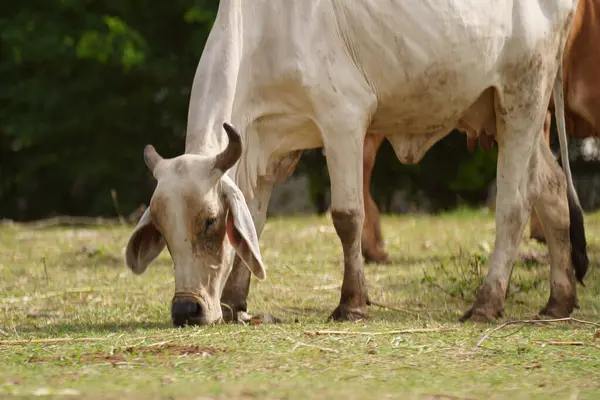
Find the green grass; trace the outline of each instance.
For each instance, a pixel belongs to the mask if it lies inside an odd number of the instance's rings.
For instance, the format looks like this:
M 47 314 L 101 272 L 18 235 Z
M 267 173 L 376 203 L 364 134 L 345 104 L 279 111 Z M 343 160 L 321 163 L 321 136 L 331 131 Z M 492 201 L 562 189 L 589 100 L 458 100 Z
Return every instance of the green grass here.
M 170 327 L 169 305 L 173 292 L 172 264 L 166 250 L 143 276 L 134 276 L 123 266 L 122 253 L 132 227 L 89 229 L 38 229 L 6 225 L 0 228 L 0 339 L 96 338 L 88 342 L 0 344 L 0 395 L 30 396 L 45 394 L 89 399 L 106 398 L 244 399 L 249 398 L 405 398 L 430 399 L 471 398 L 551 399 L 596 398 L 600 396 L 600 339 L 594 339 L 595 327 L 571 323 L 512 326 L 495 333 L 475 352 L 473 345 L 495 325 L 457 323 L 458 317 L 473 303 L 475 291 L 486 272 L 485 262 L 493 245 L 494 231 L 493 215 L 477 210 L 435 216 L 392 216 L 382 219 L 387 246 L 395 261 L 391 266 L 365 266 L 371 299 L 398 309 L 369 307 L 370 320 L 343 324 L 324 322 L 338 302 L 342 274 L 341 247 L 330 220 L 318 217 L 270 219 L 261 238 L 263 258 L 269 271 L 266 282 L 252 281 L 249 312 L 268 312 L 286 320 L 281 325 L 230 325 L 177 329 Z M 506 320 L 533 318 L 548 298 L 548 265 L 529 260 L 516 263 L 506 307 Z M 600 213 L 585 216 L 592 266 L 584 287 L 578 286 L 580 307 L 572 316 L 597 323 L 600 319 L 600 277 L 596 263 L 600 250 Z M 328 329 L 369 332 L 440 327 L 456 329 L 442 332 L 369 335 L 310 335 L 305 332 Z M 519 251 L 544 258 L 547 248 L 525 240 Z M 543 341 L 580 342 L 584 345 L 551 345 Z

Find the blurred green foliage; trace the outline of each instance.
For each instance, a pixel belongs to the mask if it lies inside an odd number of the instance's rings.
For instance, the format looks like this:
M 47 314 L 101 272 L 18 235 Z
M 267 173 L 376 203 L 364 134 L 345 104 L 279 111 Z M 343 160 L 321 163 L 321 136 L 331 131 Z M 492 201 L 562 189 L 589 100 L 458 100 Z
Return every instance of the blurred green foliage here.
M 142 148 L 152 142 L 164 156 L 173 156 L 183 151 L 189 92 L 197 64 L 218 7 L 218 0 L 175 0 L 149 3 L 137 0 L 55 0 L 29 0 L 25 2 L 3 2 L 0 6 L 0 76 L 0 216 L 21 219 L 38 218 L 52 213 L 80 215 L 115 215 L 109 190 L 116 189 L 122 210 L 130 210 L 148 199 L 153 184 L 142 160 Z
M 373 197 L 380 207 L 381 211 L 386 212 L 390 210 L 393 191 L 403 188 L 408 191 L 409 199 L 417 205 L 420 199 L 426 198 L 429 204 L 427 209 L 435 211 L 447 210 L 464 205 L 476 205 L 485 202 L 488 196 L 489 186 L 496 176 L 497 145 L 491 151 L 484 151 L 478 144 L 472 154 L 468 152 L 466 135 L 455 130 L 432 147 L 418 164 L 412 165 L 403 165 L 399 163 L 390 144 L 386 140 L 379 151 L 372 178 L 372 191 Z
M 110 193 L 113 188 L 117 193 L 121 211 L 126 213 L 148 200 L 154 184 L 142 160 L 143 145 L 153 143 L 162 155 L 170 157 L 183 152 L 190 89 L 197 64 L 217 10 L 219 0 L 177 0 L 150 3 L 138 0 L 29 0 L 25 2 L 1 2 L 0 11 L 0 218 L 33 219 L 55 214 L 86 215 L 114 215 L 115 211 Z M 464 135 L 436 145 L 421 164 L 414 166 L 401 166 L 385 145 L 380 152 L 374 179 L 375 197 L 382 204 L 388 201 L 392 190 L 403 185 L 426 192 L 444 207 L 455 203 L 456 192 L 478 201 L 495 172 L 494 153 L 483 154 L 479 149 L 473 158 L 467 154 Z M 311 171 L 313 194 L 322 193 L 328 183 L 323 162 L 312 162 L 308 154 L 298 172 Z

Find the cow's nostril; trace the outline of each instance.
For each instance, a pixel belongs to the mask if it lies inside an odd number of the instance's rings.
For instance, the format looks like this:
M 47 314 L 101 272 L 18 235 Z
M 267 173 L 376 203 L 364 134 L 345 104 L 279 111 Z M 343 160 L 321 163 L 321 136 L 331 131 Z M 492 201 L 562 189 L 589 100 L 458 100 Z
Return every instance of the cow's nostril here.
M 192 311 L 190 313 L 190 317 L 195 318 L 200 317 L 202 313 L 202 310 L 200 304 L 196 303 L 191 307 L 192 309 Z
M 179 299 L 175 298 L 173 302 L 171 311 L 172 321 L 175 326 L 181 327 L 187 324 L 191 324 L 198 323 L 198 319 L 202 316 L 203 313 L 201 305 L 197 302 L 193 300 L 183 299 Z

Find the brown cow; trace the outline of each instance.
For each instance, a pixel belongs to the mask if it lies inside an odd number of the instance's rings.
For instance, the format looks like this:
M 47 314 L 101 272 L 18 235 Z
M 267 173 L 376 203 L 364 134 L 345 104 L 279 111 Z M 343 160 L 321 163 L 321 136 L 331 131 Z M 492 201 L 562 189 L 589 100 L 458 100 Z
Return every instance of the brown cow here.
M 600 38 L 600 0 L 579 0 L 577 8 L 566 45 L 563 60 L 563 73 L 565 93 L 565 114 L 566 130 L 570 137 L 581 139 L 592 136 L 600 136 L 600 75 L 597 71 L 600 55 L 594 42 Z M 366 261 L 387 262 L 389 259 L 384 247 L 378 210 L 370 193 L 369 186 L 377 151 L 381 145 L 383 138 L 369 135 L 365 138 L 363 182 L 365 209 L 365 223 L 363 229 L 363 251 Z M 537 214 L 533 210 L 530 223 L 530 237 L 545 243 L 545 236 Z M 490 149 L 493 144 L 493 138 L 482 131 L 479 136 L 470 134 L 468 140 L 468 147 L 472 151 L 477 141 L 485 149 Z M 551 113 L 554 107 L 551 99 L 544 127 L 544 136 L 549 146 Z
M 372 172 L 375 162 L 377 150 L 381 145 L 384 139 L 384 135 L 376 135 L 368 134 L 365 139 L 363 151 L 363 184 L 365 215 L 362 237 L 362 251 L 366 262 L 389 263 L 390 259 L 385 249 L 381 228 L 380 218 L 378 208 L 370 192 L 370 187 Z

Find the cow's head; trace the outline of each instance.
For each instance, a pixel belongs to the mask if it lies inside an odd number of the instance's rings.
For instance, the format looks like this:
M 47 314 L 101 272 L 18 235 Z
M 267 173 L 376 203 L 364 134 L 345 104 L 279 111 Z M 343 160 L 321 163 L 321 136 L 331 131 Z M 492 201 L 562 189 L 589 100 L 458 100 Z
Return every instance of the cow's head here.
M 144 150 L 144 160 L 157 182 L 150 204 L 130 237 L 126 249 L 126 264 L 136 274 L 142 274 L 166 245 L 174 262 L 175 290 L 171 311 L 173 323 L 179 326 L 186 324 L 207 324 L 220 321 L 222 316 L 220 298 L 223 286 L 230 272 L 229 243 L 251 271 L 261 280 L 267 276 L 261 259 L 257 236 L 251 215 L 241 192 L 225 172 L 233 166 L 241 156 L 242 146 L 240 135 L 231 126 L 224 124 L 229 140 L 227 148 L 216 156 L 186 154 L 170 159 L 163 159 L 150 144 Z

